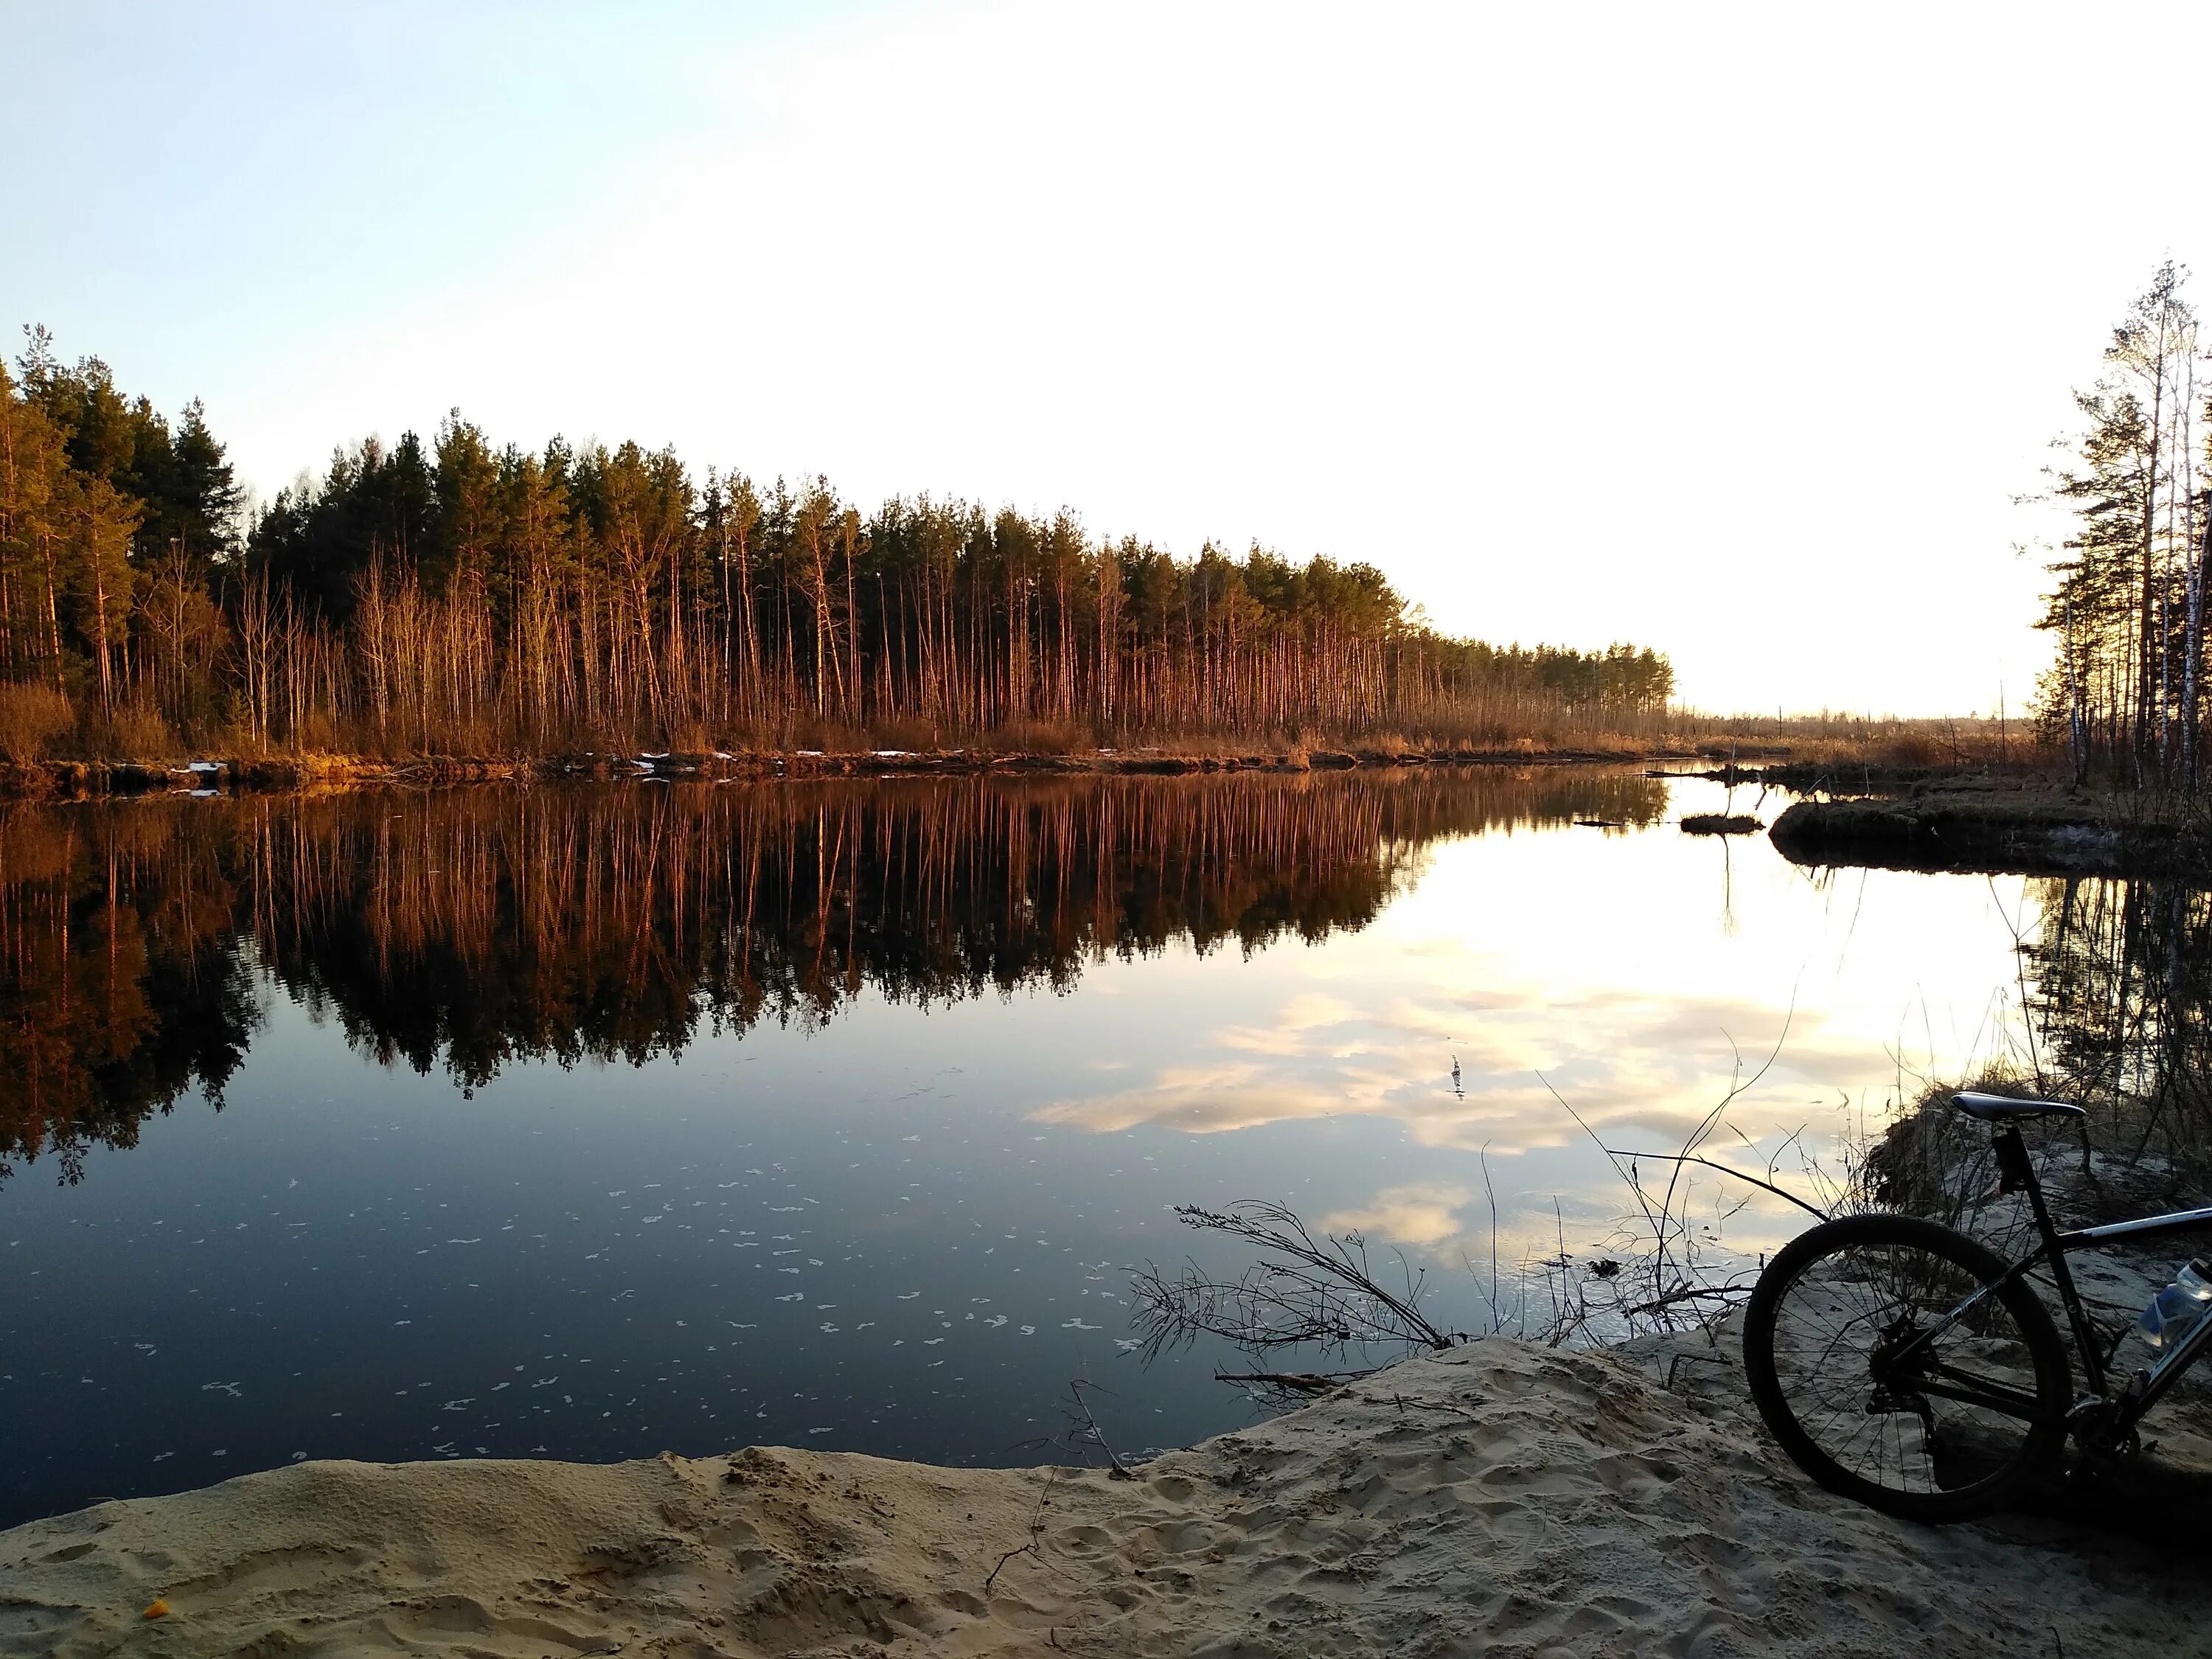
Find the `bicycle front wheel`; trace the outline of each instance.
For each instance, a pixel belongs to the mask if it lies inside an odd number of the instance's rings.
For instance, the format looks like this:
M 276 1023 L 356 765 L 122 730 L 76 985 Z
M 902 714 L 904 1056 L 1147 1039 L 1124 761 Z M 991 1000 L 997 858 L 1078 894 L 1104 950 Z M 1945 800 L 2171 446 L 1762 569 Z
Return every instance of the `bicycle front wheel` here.
M 1979 1243 L 1933 1223 L 1899 1215 L 1846 1217 L 1812 1229 L 1776 1255 L 1763 1273 L 1746 1311 L 1745 1363 L 1751 1391 L 1765 1421 L 1795 1462 L 1823 1486 L 1887 1512 L 1929 1522 L 1960 1519 L 2001 1506 L 2063 1448 L 2070 1397 L 2070 1368 L 2058 1332 L 2031 1287 L 2019 1279 L 1994 1291 L 2008 1264 Z

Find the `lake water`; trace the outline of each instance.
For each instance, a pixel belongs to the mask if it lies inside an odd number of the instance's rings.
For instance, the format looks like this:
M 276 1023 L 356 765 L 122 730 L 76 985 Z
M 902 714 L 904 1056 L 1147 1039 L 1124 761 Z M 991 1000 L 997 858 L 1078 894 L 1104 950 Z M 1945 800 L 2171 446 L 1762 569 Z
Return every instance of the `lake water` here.
M 1145 1364 L 1131 1350 L 1129 1269 L 1146 1260 L 1237 1264 L 1171 1209 L 1267 1197 L 1427 1268 L 1438 1322 L 1479 1328 L 1488 1265 L 1615 1244 L 1627 1194 L 1557 1094 L 1613 1146 L 1666 1150 L 1772 1051 L 1775 1063 L 1729 1109 L 1726 1153 L 1756 1169 L 1800 1127 L 1815 1149 L 1880 1115 L 1923 1073 L 1954 1075 L 2011 1042 L 2039 895 L 2022 879 L 1797 869 L 1765 842 L 1686 836 L 1675 820 L 1724 804 L 1719 785 L 1618 770 L 1492 768 L 1330 775 L 592 786 L 14 807 L 0 822 L 0 1526 L 107 1497 L 165 1492 L 305 1457 L 545 1456 L 596 1461 L 775 1442 L 962 1463 L 1068 1461 L 1070 1380 L 1089 1378 L 1103 1430 L 1125 1452 L 1189 1442 L 1254 1414 L 1205 1349 Z M 1717 1181 L 1698 1200 L 1723 1249 L 1754 1255 L 1797 1224 L 1771 1200 L 1730 1215 Z

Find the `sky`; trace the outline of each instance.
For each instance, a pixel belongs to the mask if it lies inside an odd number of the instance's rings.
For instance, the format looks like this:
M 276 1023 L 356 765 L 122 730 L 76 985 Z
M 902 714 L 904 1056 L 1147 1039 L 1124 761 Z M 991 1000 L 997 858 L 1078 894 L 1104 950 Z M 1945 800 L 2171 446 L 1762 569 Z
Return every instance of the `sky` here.
M 2198 105 L 2175 76 L 2212 48 L 2212 10 L 2121 6 L 1016 4 L 973 3 L 247 5 L 0 0 L 0 130 L 15 181 L 0 246 L 0 324 L 39 323 L 171 410 L 193 396 L 264 500 L 361 436 L 432 430 L 454 408 L 502 441 L 627 437 L 763 479 L 821 473 L 862 503 L 917 491 L 1051 512 L 1191 554 L 1205 541 L 1374 562 L 1442 629 L 1502 641 L 1650 644 L 1673 657 L 1682 696 L 1716 712 L 2019 713 L 2049 654 L 2033 623 L 2062 518 L 2032 500 L 2114 324 L 2162 258 L 2212 258 Z

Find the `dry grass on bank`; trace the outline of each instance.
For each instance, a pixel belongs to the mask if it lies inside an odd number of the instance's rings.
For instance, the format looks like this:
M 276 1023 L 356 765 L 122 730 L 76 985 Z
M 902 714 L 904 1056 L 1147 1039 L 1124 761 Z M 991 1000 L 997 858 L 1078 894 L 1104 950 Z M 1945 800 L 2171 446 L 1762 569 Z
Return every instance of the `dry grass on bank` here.
M 519 726 L 510 712 L 488 707 L 481 717 L 416 725 L 311 716 L 263 726 L 216 710 L 177 726 L 149 701 L 126 699 L 109 712 L 42 684 L 0 684 L 0 757 L 17 765 L 54 760 L 165 766 L 192 756 L 280 760 L 322 752 L 391 763 L 440 756 L 517 760 L 552 755 L 732 751 L 761 754 L 977 751 L 988 754 L 1083 756 L 1107 749 L 1203 758 L 1310 750 L 1644 756 L 1667 749 L 1672 717 L 1664 711 L 1566 704 L 1558 695 L 1495 687 L 1463 696 L 1431 699 L 1389 715 L 1293 727 L 1140 724 L 1020 717 L 986 726 L 892 714 L 855 721 L 793 708 L 769 718 L 679 725 L 585 724 L 552 728 Z
M 52 693 L 9 698 L 0 686 L 0 760 L 16 767 L 121 765 L 173 771 L 192 758 L 216 758 L 320 775 L 435 762 L 513 767 L 542 760 L 658 755 L 860 757 L 890 755 L 1147 758 L 1169 761 L 1271 760 L 1304 768 L 1318 757 L 1395 759 L 1408 757 L 1640 758 L 1668 751 L 1648 740 L 1620 732 L 1479 737 L 1449 729 L 1208 732 L 1136 731 L 1103 733 L 1084 726 L 1028 720 L 977 732 L 896 719 L 863 728 L 817 721 L 794 722 L 776 730 L 746 729 L 624 742 L 607 734 L 580 734 L 570 746 L 530 753 L 488 741 L 431 750 L 375 744 L 307 746 L 268 744 L 231 727 L 210 732 L 201 743 L 186 744 L 149 714 L 88 722 Z
M 1881 770 L 1952 769 L 2004 770 L 2057 769 L 2063 760 L 2058 750 L 2043 741 L 2032 723 L 2019 719 L 1878 718 L 1823 714 L 1785 717 L 1718 716 L 1684 711 L 1674 723 L 1679 737 L 1702 755 L 1742 763 L 1778 761 L 1820 765 L 1870 767 Z
M 1960 1082 L 1929 1083 L 1865 1156 L 1864 1197 L 1874 1206 L 1923 1215 L 1954 1225 L 1995 1184 L 1990 1129 L 1949 1105 L 1958 1090 L 2063 1101 L 2084 1107 L 2085 1119 L 2023 1125 L 2023 1134 L 2062 1177 L 2051 1196 L 2063 1225 L 2087 1225 L 2202 1204 L 2212 1192 L 2212 1087 L 2193 1077 L 2178 1079 L 2155 1100 L 2062 1076 L 2037 1077 L 2011 1063 L 1997 1063 Z
M 2057 771 L 2061 759 L 2019 720 L 1893 720 L 1825 714 L 1781 718 L 1567 708 L 1553 698 L 1500 691 L 1383 725 L 1237 731 L 1103 727 L 1086 720 L 1017 720 L 984 729 L 896 715 L 855 725 L 796 712 L 771 722 L 649 732 L 579 728 L 554 743 L 526 744 L 493 725 L 438 731 L 434 743 L 387 744 L 372 730 L 319 724 L 282 743 L 230 721 L 211 721 L 180 733 L 151 707 L 129 702 L 106 716 L 44 685 L 0 684 L 0 759 L 18 767 L 55 762 L 173 768 L 195 757 L 271 763 L 319 776 L 434 760 L 507 766 L 551 757 L 653 753 L 865 756 L 880 752 L 1091 757 L 1104 752 L 1195 762 L 1266 758 L 1298 767 L 1316 757 L 1441 755 L 1504 758 L 1701 758 L 1741 765 L 1777 763 L 1893 773 L 1954 769 L 2016 775 Z

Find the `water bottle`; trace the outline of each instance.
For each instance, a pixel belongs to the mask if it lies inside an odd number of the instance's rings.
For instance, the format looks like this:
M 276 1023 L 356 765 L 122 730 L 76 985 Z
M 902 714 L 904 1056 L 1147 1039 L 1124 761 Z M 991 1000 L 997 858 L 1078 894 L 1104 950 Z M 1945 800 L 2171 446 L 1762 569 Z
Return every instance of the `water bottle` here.
M 2212 1306 L 2212 1265 L 2201 1256 L 2185 1265 L 2173 1282 L 2160 1291 L 2138 1320 L 2137 1330 L 2154 1353 L 2162 1356 L 2171 1352 Z
M 2173 1282 L 2161 1289 L 2142 1312 L 2134 1329 L 2130 1358 L 2140 1358 L 2140 1365 L 2116 1368 L 2133 1371 L 2124 1392 L 2139 1395 L 2158 1370 L 2198 1322 L 2212 1311 L 2212 1263 L 2199 1256 L 2184 1266 Z

